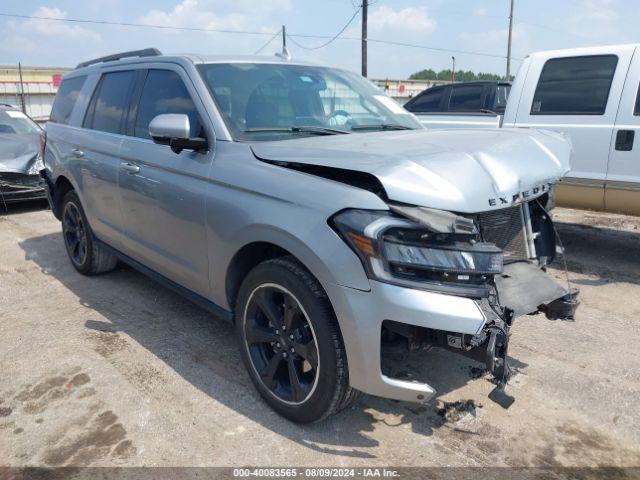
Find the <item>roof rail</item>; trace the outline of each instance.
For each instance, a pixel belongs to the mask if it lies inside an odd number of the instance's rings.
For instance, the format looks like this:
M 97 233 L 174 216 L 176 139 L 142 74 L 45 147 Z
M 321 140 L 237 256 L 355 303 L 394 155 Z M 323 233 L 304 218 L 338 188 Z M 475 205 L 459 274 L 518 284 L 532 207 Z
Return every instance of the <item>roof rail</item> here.
M 120 59 L 134 57 L 142 57 L 159 56 L 163 54 L 156 48 L 147 48 L 145 49 L 124 52 L 101 57 L 91 60 L 79 63 L 76 68 L 82 68 L 91 65 L 104 62 L 120 60 Z

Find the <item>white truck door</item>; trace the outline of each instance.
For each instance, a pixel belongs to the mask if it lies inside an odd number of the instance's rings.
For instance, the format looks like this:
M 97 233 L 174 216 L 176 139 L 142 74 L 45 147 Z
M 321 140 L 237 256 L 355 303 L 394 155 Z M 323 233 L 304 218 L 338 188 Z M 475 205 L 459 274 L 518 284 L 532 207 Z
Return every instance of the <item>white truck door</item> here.
M 531 55 L 522 88 L 520 99 L 515 98 L 512 90 L 504 126 L 550 129 L 568 134 L 573 144 L 572 169 L 567 175 L 558 191 L 558 202 L 567 206 L 575 206 L 604 209 L 604 191 L 611 138 L 620 96 L 623 89 L 626 73 L 634 51 L 634 46 L 621 46 L 545 52 Z M 509 111 L 518 99 L 516 119 L 509 118 Z
M 627 75 L 618 110 L 610 146 L 610 153 L 605 188 L 605 210 L 613 212 L 619 212 L 640 215 L 640 52 L 637 48 Z

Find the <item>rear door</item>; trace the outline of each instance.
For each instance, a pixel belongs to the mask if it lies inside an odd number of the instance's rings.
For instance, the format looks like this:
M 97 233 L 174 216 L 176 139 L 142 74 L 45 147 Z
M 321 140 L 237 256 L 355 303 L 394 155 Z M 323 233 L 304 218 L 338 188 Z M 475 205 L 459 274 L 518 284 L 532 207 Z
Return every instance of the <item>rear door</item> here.
M 74 160 L 70 163 L 73 174 L 80 188 L 80 197 L 92 228 L 97 237 L 116 248 L 121 248 L 122 234 L 121 213 L 119 208 L 117 183 L 119 166 L 118 154 L 124 137 L 125 115 L 133 89 L 135 74 L 134 70 L 113 70 L 102 74 L 93 93 L 81 123 L 83 129 L 72 129 L 69 137 L 72 141 L 73 147 L 71 154 Z
M 611 138 L 620 96 L 622 91 L 628 66 L 633 53 L 634 47 L 590 48 L 588 54 L 584 51 L 535 55 L 531 57 L 526 83 L 523 88 L 514 125 L 518 127 L 542 128 L 563 132 L 569 135 L 573 145 L 571 164 L 572 168 L 563 181 L 558 191 L 558 201 L 560 205 L 604 209 L 604 191 Z
M 126 243 L 125 253 L 148 267 L 179 284 L 203 296 L 209 296 L 208 279 L 208 260 L 205 229 L 205 205 L 209 171 L 213 160 L 214 139 L 212 130 L 203 124 L 205 110 L 191 82 L 182 67 L 158 63 L 156 67 L 142 70 L 136 99 L 129 113 L 127 136 L 123 142 L 120 155 L 119 189 Z M 203 136 L 209 139 L 210 151 L 205 154 L 184 150 L 179 154 L 174 153 L 169 146 L 155 144 L 149 136 L 148 126 L 153 117 L 163 113 L 183 113 L 189 115 L 192 137 Z
M 605 207 L 607 211 L 640 215 L 640 72 L 640 52 L 636 49 L 626 80 L 617 114 L 611 146 L 605 189 Z

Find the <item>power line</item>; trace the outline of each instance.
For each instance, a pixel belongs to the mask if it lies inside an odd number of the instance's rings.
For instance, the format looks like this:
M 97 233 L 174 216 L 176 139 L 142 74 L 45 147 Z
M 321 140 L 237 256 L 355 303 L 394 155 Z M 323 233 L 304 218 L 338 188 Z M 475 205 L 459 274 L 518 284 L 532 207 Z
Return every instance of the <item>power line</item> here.
M 125 22 L 119 22 L 100 20 L 94 20 L 71 18 L 65 18 L 47 17 L 31 15 L 22 15 L 16 14 L 0 13 L 0 17 L 5 17 L 51 21 L 55 21 L 72 23 L 91 24 L 115 26 L 132 27 L 150 28 L 172 30 L 209 32 L 243 34 L 267 36 L 274 34 L 272 32 L 237 30 L 219 29 L 194 27 L 187 27 L 147 24 L 141 24 Z
M 309 47 L 302 45 L 293 38 L 294 35 L 287 35 L 293 43 L 300 48 L 307 50 L 315 50 L 320 49 L 327 46 L 334 41 L 346 30 L 356 17 L 362 7 L 363 6 L 359 6 L 354 12 L 352 16 L 342 28 L 339 32 L 332 37 L 326 42 L 320 45 Z
M 253 54 L 256 55 L 257 55 L 269 45 L 275 38 L 279 36 L 282 31 L 282 29 L 277 32 L 264 44 Z
M 186 27 L 162 25 L 144 24 L 139 24 L 127 22 L 117 22 L 101 20 L 95 20 L 72 18 L 61 18 L 14 14 L 4 13 L 0 12 L 0 17 L 4 17 L 73 23 L 146 28 L 152 28 L 166 30 L 191 31 L 237 34 L 243 34 L 261 36 L 277 36 L 281 31 L 275 32 L 219 29 L 196 27 Z M 368 42 L 436 51 L 497 58 L 507 58 L 503 55 L 491 54 L 487 53 L 463 50 L 442 48 L 410 43 L 379 39 L 367 38 Z M 356 40 L 360 41 L 361 37 L 342 36 L 340 31 L 337 35 L 293 34 L 286 34 L 290 38 L 329 39 L 332 41 L 337 40 Z M 356 10 L 354 19 L 359 10 Z M 350 21 L 344 29 L 348 27 Z
M 445 52 L 450 53 L 455 53 L 471 55 L 490 57 L 495 58 L 506 58 L 506 55 L 493 54 L 480 52 L 434 47 L 423 45 L 401 42 L 377 39 L 372 38 L 368 38 L 368 42 L 372 42 L 377 43 L 416 48 Z M 522 60 L 522 58 L 517 58 L 513 57 L 511 59 Z

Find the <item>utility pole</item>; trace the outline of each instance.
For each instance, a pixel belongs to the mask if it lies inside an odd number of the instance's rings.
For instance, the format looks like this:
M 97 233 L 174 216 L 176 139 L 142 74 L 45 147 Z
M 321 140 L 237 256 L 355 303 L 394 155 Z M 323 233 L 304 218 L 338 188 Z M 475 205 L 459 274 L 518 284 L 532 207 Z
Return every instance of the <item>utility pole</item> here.
M 455 82 L 455 56 L 452 56 L 452 77 L 451 81 L 454 82 Z
M 21 64 L 20 61 L 18 65 L 19 69 L 19 73 L 20 93 L 21 108 L 22 112 L 26 114 L 26 103 L 24 89 L 23 78 L 22 73 Z
M 362 46 L 361 44 L 362 54 L 361 52 L 362 58 L 361 62 L 362 68 L 362 76 L 367 77 L 367 38 L 368 16 L 368 0 L 362 0 L 362 39 L 361 37 Z
M 508 33 L 507 59 L 506 72 L 506 80 L 508 81 L 510 80 L 511 62 L 512 37 L 513 18 L 514 0 L 510 0 L 509 28 Z

